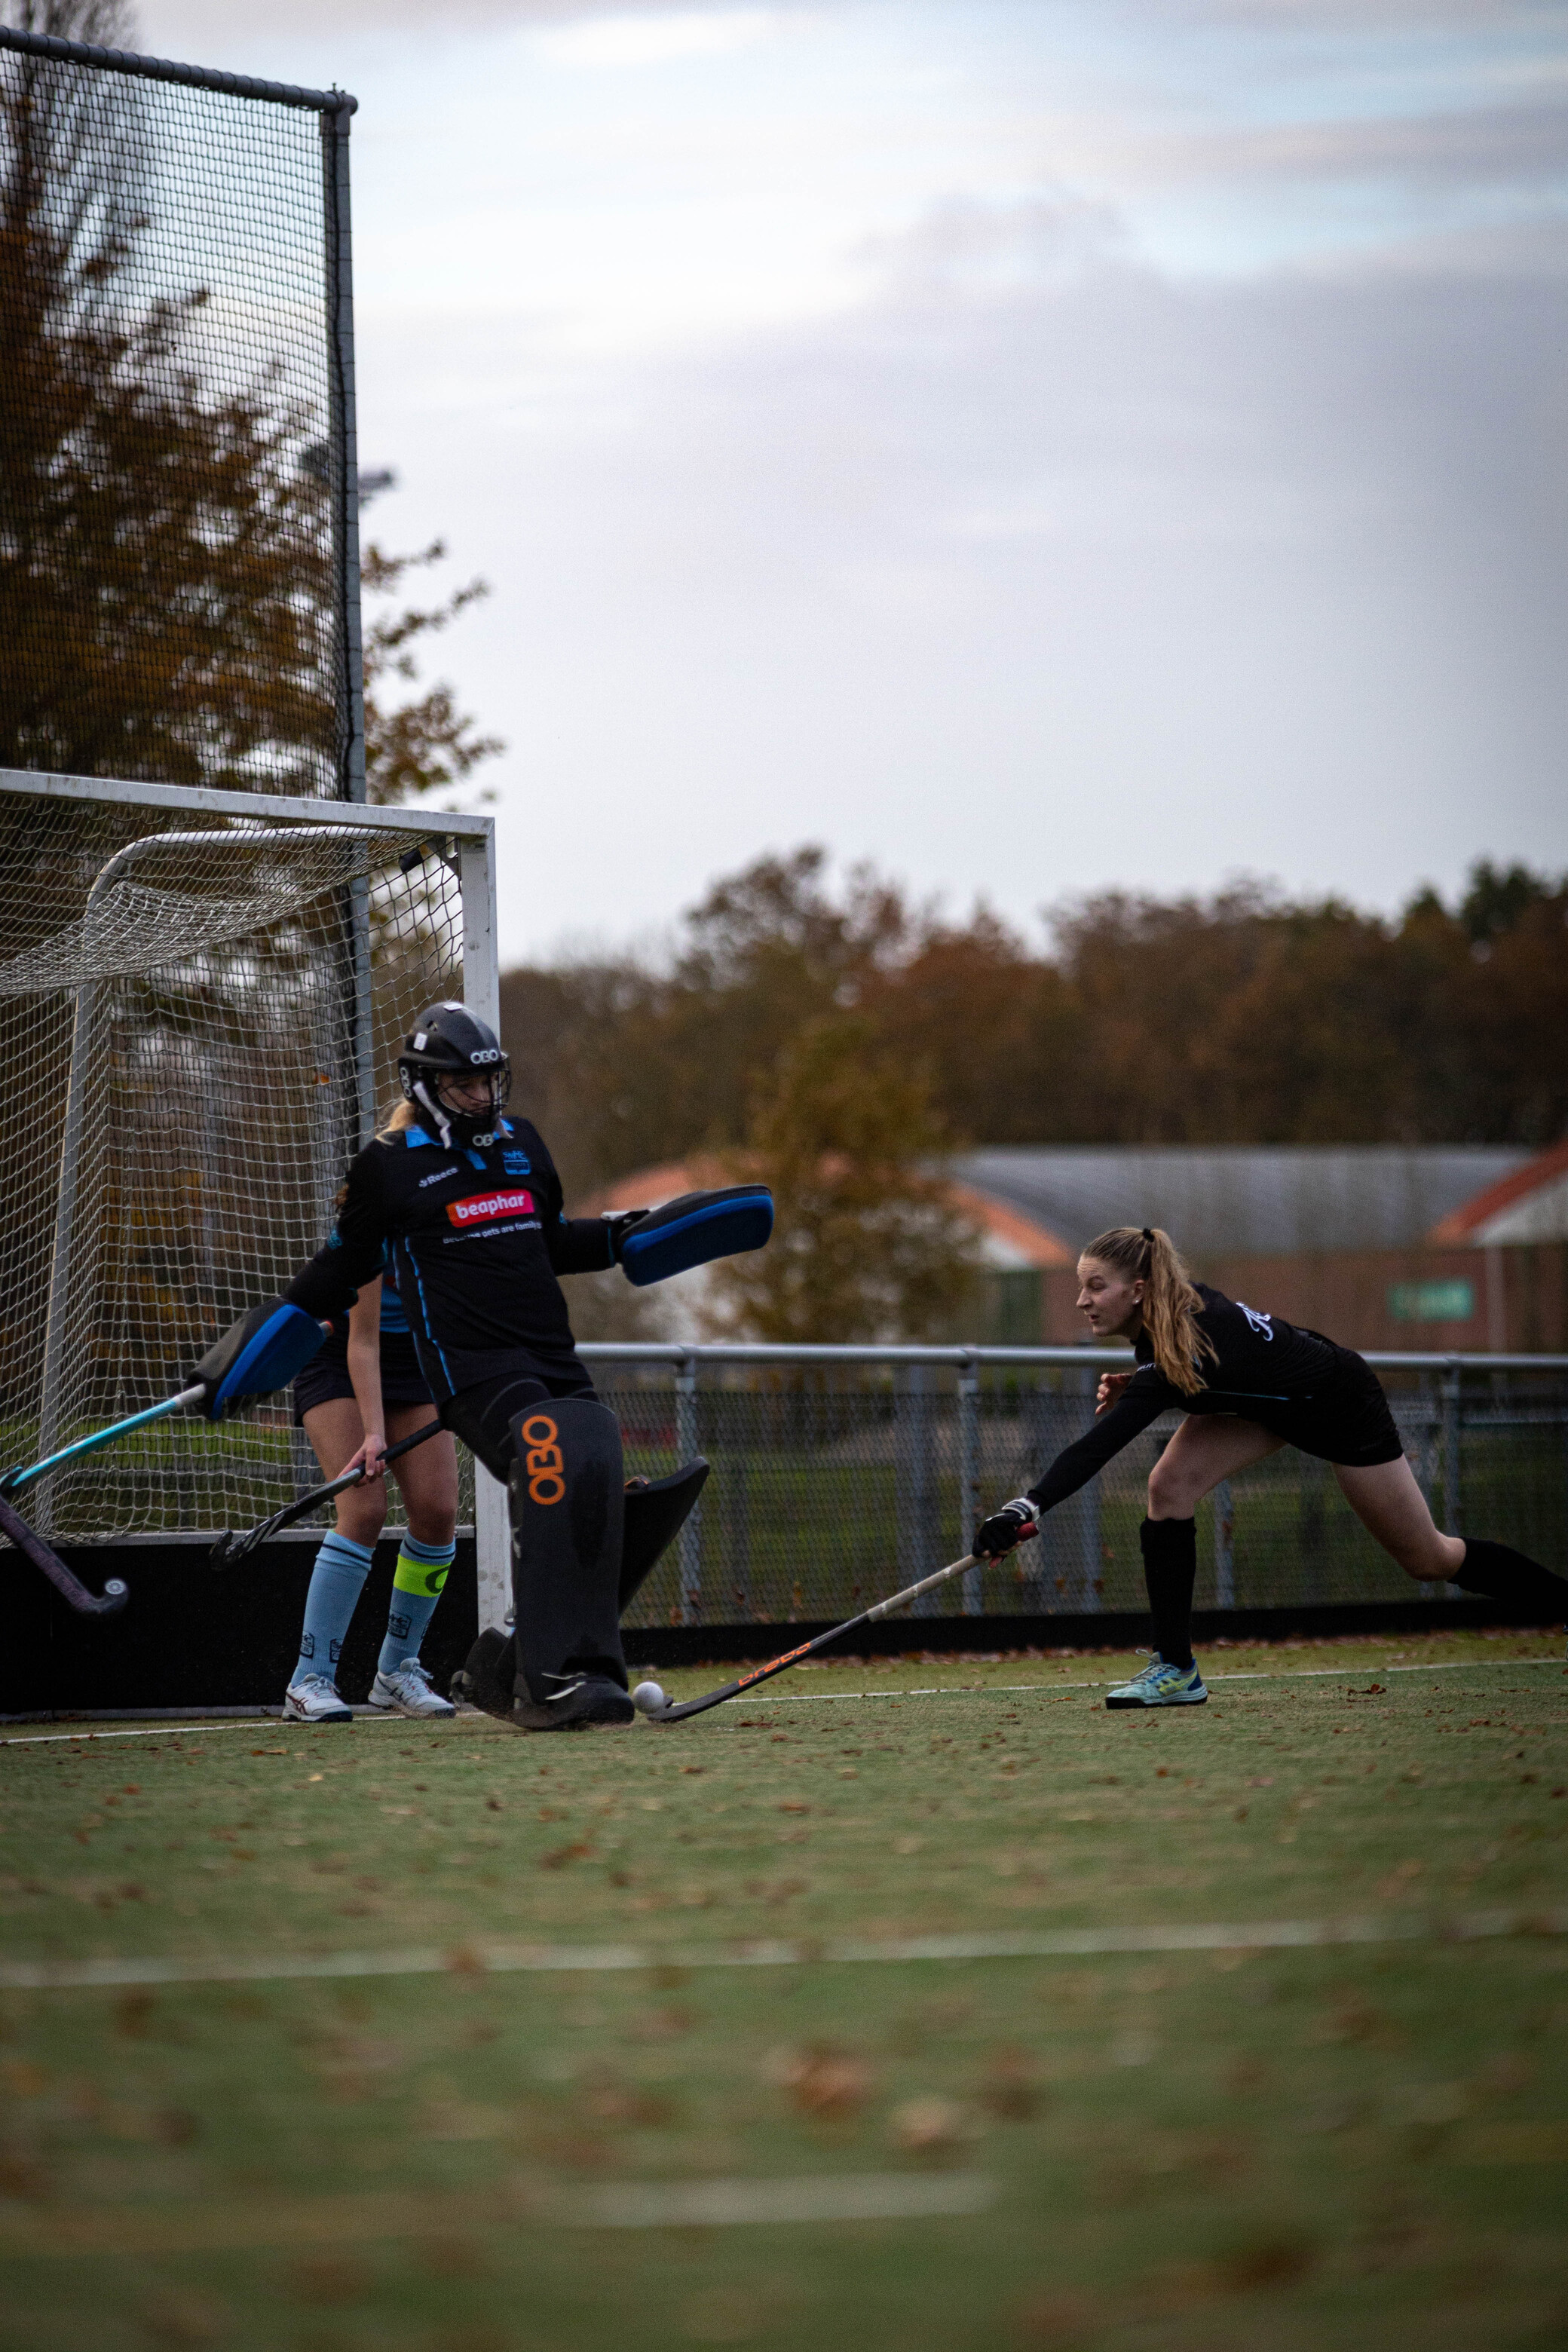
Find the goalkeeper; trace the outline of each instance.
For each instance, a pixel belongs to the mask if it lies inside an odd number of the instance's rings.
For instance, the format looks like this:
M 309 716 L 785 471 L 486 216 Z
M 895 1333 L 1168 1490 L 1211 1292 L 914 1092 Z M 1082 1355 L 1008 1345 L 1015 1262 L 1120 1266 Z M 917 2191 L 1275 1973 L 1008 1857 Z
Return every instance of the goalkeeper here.
M 407 1108 L 352 1162 L 331 1237 L 286 1291 L 289 1303 L 321 1319 L 341 1315 L 387 1267 L 406 1312 L 420 1370 L 445 1423 L 510 1490 L 518 1669 L 512 1722 L 531 1731 L 633 1721 L 618 1627 L 622 1496 L 618 1433 L 577 1355 L 558 1276 L 610 1268 L 641 1213 L 567 1220 L 559 1175 L 536 1129 L 504 1118 L 510 1066 L 492 1030 L 459 1003 L 441 1003 L 421 1015 L 396 1065 Z

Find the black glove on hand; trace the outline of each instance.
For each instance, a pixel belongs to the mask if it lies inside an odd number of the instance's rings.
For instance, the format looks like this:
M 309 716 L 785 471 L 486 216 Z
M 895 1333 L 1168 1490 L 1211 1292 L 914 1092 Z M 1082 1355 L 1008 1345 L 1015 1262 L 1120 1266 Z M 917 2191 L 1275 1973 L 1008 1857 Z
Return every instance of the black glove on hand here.
M 975 1556 L 998 1558 L 1012 1550 L 1020 1542 L 1032 1538 L 1037 1532 L 1037 1507 L 1026 1495 L 1010 1501 L 982 1523 L 975 1535 L 973 1549 Z
M 611 1264 L 620 1263 L 622 1245 L 626 1234 L 651 1213 L 645 1207 L 619 1212 L 604 1212 L 603 1219 L 608 1230 L 609 1250 Z

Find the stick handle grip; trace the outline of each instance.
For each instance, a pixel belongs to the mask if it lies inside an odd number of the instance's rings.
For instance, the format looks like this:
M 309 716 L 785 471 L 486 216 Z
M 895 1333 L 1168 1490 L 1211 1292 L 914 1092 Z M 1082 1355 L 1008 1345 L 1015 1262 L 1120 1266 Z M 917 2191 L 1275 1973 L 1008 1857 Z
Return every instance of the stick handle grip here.
M 981 1564 L 978 1556 L 971 1554 L 945 1567 L 865 1612 L 867 1622 L 875 1622 L 885 1618 L 902 1606 L 955 1576 Z

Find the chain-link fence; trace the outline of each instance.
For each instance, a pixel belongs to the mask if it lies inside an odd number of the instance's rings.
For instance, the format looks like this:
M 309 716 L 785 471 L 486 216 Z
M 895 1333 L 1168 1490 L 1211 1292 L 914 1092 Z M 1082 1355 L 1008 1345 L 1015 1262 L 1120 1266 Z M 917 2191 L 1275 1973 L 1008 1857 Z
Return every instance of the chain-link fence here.
M 347 159 L 352 98 L 211 73 L 0 26 L 0 766 L 346 799 L 364 797 Z
M 638 1597 L 627 1622 L 641 1626 L 839 1620 L 966 1552 L 976 1519 L 1028 1483 L 1091 1422 L 1098 1371 L 1128 1366 L 1124 1350 L 774 1350 L 762 1362 L 735 1349 L 623 1349 L 584 1348 L 601 1393 L 621 1417 L 629 1471 L 658 1475 L 698 1451 L 713 1464 L 700 1512 Z M 1559 1569 L 1568 1563 L 1568 1359 L 1448 1359 L 1374 1356 L 1413 1465 L 1442 1527 L 1504 1540 Z M 1403 1601 L 1449 1588 L 1413 1585 L 1361 1527 L 1340 1495 L 1331 1465 L 1286 1448 L 1220 1489 L 1199 1508 L 1197 1607 L 1238 1609 Z M 1043 1523 L 1040 1537 L 1007 1561 L 973 1571 L 916 1605 L 932 1614 L 1068 1615 L 1142 1610 L 1145 1605 L 1138 1534 L 1148 1473 L 1177 1420 L 1163 1419 Z

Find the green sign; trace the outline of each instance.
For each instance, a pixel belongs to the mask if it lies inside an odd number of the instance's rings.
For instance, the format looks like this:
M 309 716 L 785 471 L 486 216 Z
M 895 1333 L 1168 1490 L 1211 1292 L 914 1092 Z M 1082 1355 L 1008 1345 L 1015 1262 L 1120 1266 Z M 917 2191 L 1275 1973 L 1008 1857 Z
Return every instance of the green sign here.
M 1464 1277 L 1391 1285 L 1387 1291 L 1387 1308 L 1394 1320 L 1426 1322 L 1460 1322 L 1471 1319 L 1475 1311 L 1475 1291 L 1473 1283 Z

